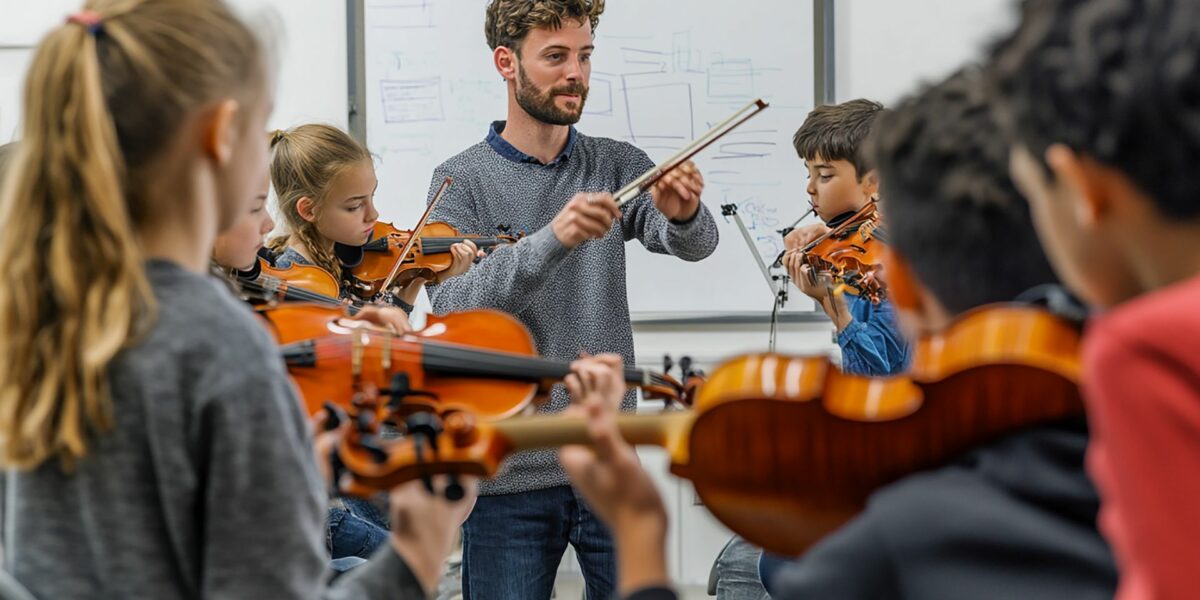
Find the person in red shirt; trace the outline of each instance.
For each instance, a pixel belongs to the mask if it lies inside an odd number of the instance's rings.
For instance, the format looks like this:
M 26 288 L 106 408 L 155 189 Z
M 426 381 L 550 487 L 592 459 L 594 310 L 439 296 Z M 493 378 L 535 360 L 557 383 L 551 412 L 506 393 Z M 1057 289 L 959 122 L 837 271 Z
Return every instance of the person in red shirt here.
M 1121 573 L 1117 599 L 1195 598 L 1200 577 L 1195 546 L 1200 533 L 1200 354 L 1195 345 L 1200 327 L 1200 181 L 1200 2 L 1117 0 L 1099 3 L 1080 0 L 1029 0 L 1017 30 L 996 46 L 989 69 L 1000 111 L 1012 137 L 1011 175 L 1028 200 L 1042 243 L 1063 280 L 1085 300 L 1103 310 L 1086 331 L 1084 351 L 1084 388 L 1093 436 L 1087 462 L 1103 498 L 1099 524 L 1113 546 Z

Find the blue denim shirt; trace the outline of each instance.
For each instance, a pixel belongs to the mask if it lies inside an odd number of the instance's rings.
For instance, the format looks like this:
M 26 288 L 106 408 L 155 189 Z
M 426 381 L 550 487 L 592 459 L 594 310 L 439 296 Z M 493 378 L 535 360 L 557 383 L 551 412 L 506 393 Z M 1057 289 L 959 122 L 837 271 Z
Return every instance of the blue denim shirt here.
M 837 335 L 837 342 L 842 352 L 842 369 L 845 373 L 874 376 L 893 375 L 903 372 L 908 364 L 910 349 L 897 327 L 893 306 L 885 300 L 876 305 L 863 296 L 845 295 L 847 307 L 854 320 Z

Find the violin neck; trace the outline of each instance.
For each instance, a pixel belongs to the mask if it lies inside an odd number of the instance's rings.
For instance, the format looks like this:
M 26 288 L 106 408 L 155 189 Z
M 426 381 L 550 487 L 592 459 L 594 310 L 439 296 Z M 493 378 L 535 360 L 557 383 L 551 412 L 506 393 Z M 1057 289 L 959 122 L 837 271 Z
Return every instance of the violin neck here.
M 428 371 L 457 376 L 473 376 L 496 379 L 503 379 L 551 384 L 561 381 L 570 373 L 570 364 L 541 358 L 432 342 L 426 342 L 423 346 L 422 357 L 423 365 Z M 652 385 L 669 386 L 670 382 L 657 373 L 635 368 L 625 368 L 625 383 L 635 386 L 647 386 Z
M 469 240 L 479 249 L 486 250 L 508 242 L 502 239 L 493 237 L 472 237 L 463 236 L 459 237 L 426 237 L 421 239 L 421 251 L 426 254 L 442 254 L 450 252 L 451 246 L 457 243 Z
M 252 279 L 238 278 L 235 283 L 245 292 L 252 293 L 254 298 L 268 302 L 282 301 L 287 302 L 301 302 L 319 304 L 329 306 L 340 306 L 344 304 L 341 300 L 316 292 L 311 291 L 297 285 L 267 276 L 261 275 Z M 361 307 L 355 303 L 347 307 L 351 315 L 357 314 Z
M 452 245 L 468 240 L 472 242 L 480 249 L 489 249 L 509 242 L 503 239 L 494 237 L 478 237 L 459 236 L 455 237 L 422 237 L 420 241 L 422 254 L 444 254 L 450 252 Z M 390 247 L 388 238 L 384 237 L 369 241 L 363 246 L 363 250 L 369 252 L 388 252 Z
M 494 422 L 490 425 L 510 443 L 512 452 L 559 447 L 566 445 L 590 445 L 591 439 L 588 430 L 588 421 L 583 418 L 546 415 L 517 419 L 511 419 Z M 686 435 L 695 416 L 691 411 L 671 411 L 652 415 L 621 415 L 617 417 L 617 424 L 623 438 L 630 444 L 662 447 L 671 452 L 672 456 L 678 456 L 686 440 Z

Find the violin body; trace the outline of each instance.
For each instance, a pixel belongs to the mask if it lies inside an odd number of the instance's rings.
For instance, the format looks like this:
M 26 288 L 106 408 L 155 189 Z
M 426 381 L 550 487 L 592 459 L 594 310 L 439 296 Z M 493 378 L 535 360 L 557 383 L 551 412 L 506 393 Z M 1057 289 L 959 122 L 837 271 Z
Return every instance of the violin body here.
M 338 298 L 340 292 L 338 282 L 333 275 L 318 266 L 293 264 L 287 268 L 279 268 L 268 265 L 264 259 L 259 258 L 261 272 L 258 278 L 259 282 L 272 285 L 281 292 L 286 293 L 288 288 L 297 287 L 334 299 Z
M 467 410 L 486 418 L 504 418 L 519 412 L 545 392 L 540 379 L 490 376 L 488 361 L 537 356 L 529 329 L 514 318 L 498 311 L 480 310 L 428 317 L 426 328 L 400 337 L 363 321 L 346 320 L 344 312 L 318 305 L 285 305 L 264 314 L 282 347 L 293 380 L 300 390 L 310 414 L 314 414 L 327 402 L 346 407 L 365 384 L 386 391 L 403 384 L 407 389 L 393 391 L 411 410 Z M 479 360 L 474 377 L 446 375 L 457 366 L 470 372 L 470 360 Z M 488 350 L 503 354 L 474 352 L 470 350 Z M 423 342 L 442 342 L 437 346 Z
M 233 283 L 241 289 L 244 299 L 259 307 L 273 307 L 281 303 L 311 303 L 337 308 L 345 307 L 351 315 L 357 313 L 362 305 L 339 299 L 339 291 L 337 282 L 333 275 L 317 266 L 294 264 L 287 268 L 272 267 L 265 259 L 259 257 L 259 262 L 250 271 L 239 271 Z
M 886 288 L 880 277 L 887 248 L 878 238 L 879 215 L 874 202 L 870 202 L 845 223 L 809 244 L 803 251 L 804 262 L 809 265 L 813 276 L 817 273 L 829 273 L 833 280 L 842 283 L 850 293 L 864 295 L 874 303 L 882 301 L 886 295 Z
M 423 330 L 399 335 L 365 322 L 348 319 L 346 309 L 304 304 L 288 304 L 260 311 L 280 344 L 291 375 L 312 415 L 327 402 L 349 408 L 360 393 L 377 391 L 391 398 L 389 409 L 395 417 L 416 411 L 454 412 L 467 411 L 487 419 L 504 419 L 542 402 L 552 387 L 570 372 L 570 364 L 539 358 L 530 331 L 514 317 L 495 310 L 474 310 L 429 317 Z M 627 368 L 626 381 L 643 389 L 647 397 L 686 403 L 688 388 L 666 375 Z
M 453 265 L 453 256 L 450 250 L 452 244 L 471 239 L 481 249 L 490 249 L 503 244 L 515 243 L 516 238 L 505 236 L 484 237 L 461 234 L 449 224 L 440 222 L 431 222 L 426 224 L 413 248 L 405 259 L 393 283 L 394 287 L 404 287 L 417 279 L 435 281 Z M 350 287 L 356 295 L 363 298 L 372 298 L 383 291 L 381 286 L 391 271 L 401 251 L 411 239 L 412 231 L 396 229 L 391 223 L 376 222 L 371 240 L 362 247 L 361 260 L 349 269 L 353 279 Z
M 861 511 L 872 492 L 911 473 L 947 464 L 973 447 L 1022 428 L 1083 414 L 1079 389 L 1078 330 L 1040 309 L 1002 305 L 969 312 L 942 334 L 919 341 L 910 377 L 873 378 L 843 374 L 825 358 L 756 354 L 731 359 L 713 371 L 695 399 L 695 409 L 658 415 L 621 416 L 617 422 L 629 442 L 663 446 L 671 456 L 671 472 L 692 482 L 706 507 L 724 524 L 753 543 L 780 554 L 797 555 Z M 446 472 L 491 476 L 507 453 L 589 441 L 583 420 L 547 417 L 478 424 L 467 412 L 446 417 L 436 447 L 418 448 L 413 439 L 399 440 L 381 452 L 368 453 L 347 439 L 338 453 L 359 484 L 382 489 L 429 473 Z

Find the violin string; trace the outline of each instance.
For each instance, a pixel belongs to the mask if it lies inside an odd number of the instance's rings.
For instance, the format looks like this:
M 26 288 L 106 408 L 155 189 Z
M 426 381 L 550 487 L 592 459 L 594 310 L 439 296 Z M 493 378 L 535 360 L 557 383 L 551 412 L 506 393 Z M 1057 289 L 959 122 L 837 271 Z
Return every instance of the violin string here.
M 344 306 L 347 304 L 339 299 L 312 291 L 296 285 L 288 285 L 284 290 L 284 299 L 311 302 L 333 306 Z M 261 293 L 265 296 L 274 295 L 267 286 L 258 281 L 243 281 L 239 282 L 245 290 Z M 357 302 L 351 302 L 349 307 L 356 312 L 363 306 Z

